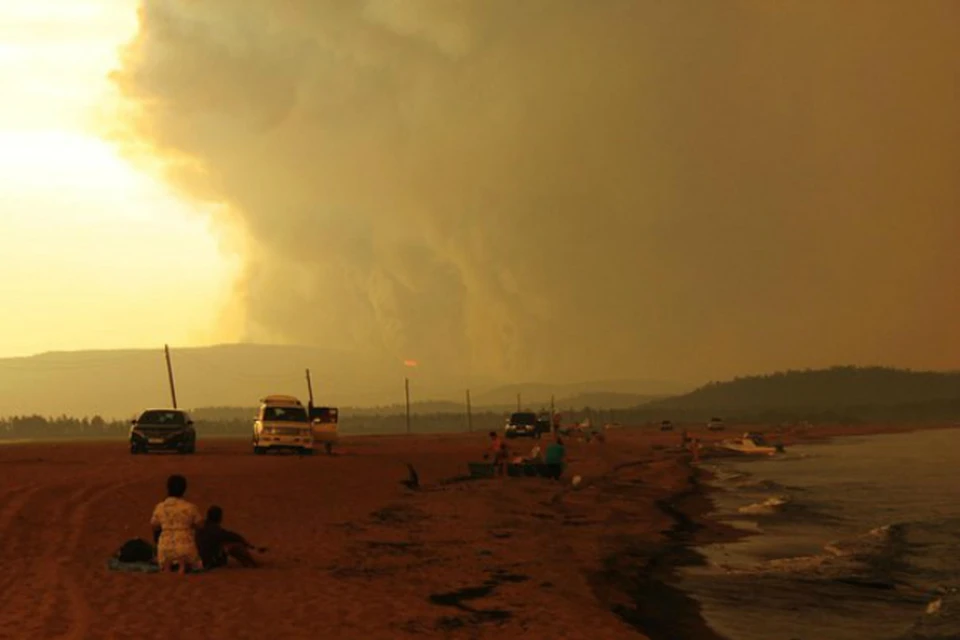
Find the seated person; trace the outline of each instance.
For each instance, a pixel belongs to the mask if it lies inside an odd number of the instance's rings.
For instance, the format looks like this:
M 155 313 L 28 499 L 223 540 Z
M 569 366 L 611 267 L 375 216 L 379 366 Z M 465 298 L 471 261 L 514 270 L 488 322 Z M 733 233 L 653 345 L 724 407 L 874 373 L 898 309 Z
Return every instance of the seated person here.
M 263 553 L 266 548 L 257 548 L 239 534 L 222 528 L 223 511 L 221 507 L 213 505 L 208 509 L 206 520 L 201 528 L 197 531 L 196 538 L 200 556 L 206 568 L 222 567 L 226 565 L 229 557 L 234 557 L 243 567 L 254 567 L 258 565 L 249 552 L 252 548 Z
M 525 462 L 534 463 L 543 463 L 543 451 L 539 445 L 535 445 L 531 451 L 529 455 L 525 460 Z
M 544 455 L 544 463 L 547 468 L 548 477 L 555 479 L 559 479 L 563 472 L 565 459 L 565 447 L 560 437 L 556 437 L 555 442 L 548 446 Z
M 503 475 L 505 471 L 505 465 L 509 458 L 509 451 L 507 446 L 503 439 L 495 432 L 491 430 L 489 437 L 491 442 L 490 449 L 490 453 L 484 455 L 484 459 L 488 459 L 492 456 L 492 464 L 496 467 L 498 475 Z
M 196 546 L 195 533 L 201 522 L 200 512 L 195 505 L 183 499 L 187 486 L 187 480 L 182 475 L 173 475 L 168 478 L 167 485 L 168 497 L 155 507 L 150 523 L 154 530 L 154 537 L 157 543 L 157 561 L 162 571 L 172 571 L 175 565 L 182 575 L 192 569 L 202 569 L 202 563 Z

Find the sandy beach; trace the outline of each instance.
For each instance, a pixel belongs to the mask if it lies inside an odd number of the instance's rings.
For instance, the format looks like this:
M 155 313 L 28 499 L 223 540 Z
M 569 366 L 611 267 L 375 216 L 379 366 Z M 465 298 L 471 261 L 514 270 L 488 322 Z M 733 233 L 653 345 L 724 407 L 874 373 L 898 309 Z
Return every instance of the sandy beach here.
M 17 444 L 0 447 L 0 561 L 6 569 L 0 581 L 0 638 L 162 638 L 178 629 L 181 637 L 238 638 L 278 637 L 397 638 L 412 636 L 463 638 L 509 637 L 564 638 L 716 638 L 700 621 L 693 602 L 661 581 L 676 562 L 685 562 L 689 543 L 740 535 L 705 518 L 711 506 L 688 454 L 672 451 L 680 434 L 611 429 L 606 443 L 567 441 L 571 466 L 565 482 L 523 477 L 462 481 L 468 461 L 478 460 L 486 444 L 484 434 L 345 438 L 338 456 L 252 456 L 247 442 L 201 439 L 196 456 L 130 456 L 124 442 Z M 109 572 L 105 562 L 126 539 L 151 536 L 148 522 L 153 506 L 164 497 L 165 478 L 180 472 L 190 481 L 186 497 L 204 510 L 213 503 L 224 507 L 226 526 L 269 548 L 259 569 L 227 568 L 189 576 Z M 892 430 L 890 428 L 808 429 L 785 440 Z M 408 461 L 418 470 L 423 488 L 414 492 L 401 485 Z M 585 479 L 575 490 L 568 480 L 574 473 Z M 521 441 L 516 450 L 525 452 L 533 443 Z

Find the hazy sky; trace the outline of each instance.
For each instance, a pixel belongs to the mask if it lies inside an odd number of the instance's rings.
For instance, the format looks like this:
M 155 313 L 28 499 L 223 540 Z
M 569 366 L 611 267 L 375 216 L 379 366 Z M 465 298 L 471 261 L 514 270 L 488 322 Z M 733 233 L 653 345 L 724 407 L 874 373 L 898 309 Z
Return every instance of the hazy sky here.
M 236 301 L 245 318 L 244 337 L 380 350 L 430 366 L 520 378 L 655 377 L 694 380 L 787 368 L 847 363 L 959 368 L 960 251 L 960 5 L 952 0 L 641 1 L 637 0 L 267 0 L 141 1 L 142 23 L 114 81 L 133 106 L 114 121 L 130 128 L 112 137 L 143 162 L 163 161 L 183 204 L 121 163 L 108 148 L 79 134 L 86 125 L 71 115 L 97 102 L 109 86 L 101 77 L 115 44 L 134 33 L 128 2 L 95 2 L 38 2 L 16 25 L 3 15 L 3 82 L 22 88 L 23 103 L 0 106 L 13 134 L 47 142 L 0 146 L 18 168 L 2 177 L 4 242 L 14 245 L 0 260 L 39 273 L 37 292 L 19 292 L 27 317 L 5 314 L 0 352 L 66 340 L 74 346 L 171 340 L 213 327 L 230 278 L 207 223 L 245 258 Z M 191 313 L 149 324 L 139 308 L 176 294 Z M 95 215 L 113 239 L 77 227 Z M 9 199 L 22 230 L 7 234 Z M 144 255 L 147 241 L 176 255 Z M 91 307 L 92 293 L 112 288 Z M 210 207 L 225 213 L 210 223 Z
M 5 308 L 0 317 L 0 357 L 31 354 L 48 350 L 162 345 L 166 341 L 177 343 L 204 343 L 216 338 L 221 303 L 229 297 L 234 265 L 220 254 L 215 237 L 195 205 L 186 205 L 161 182 L 135 170 L 101 137 L 109 131 L 116 93 L 106 76 L 117 65 L 117 48 L 136 34 L 136 3 L 128 0 L 31 0 L 27 2 L 0 2 L 0 251 L 0 288 Z

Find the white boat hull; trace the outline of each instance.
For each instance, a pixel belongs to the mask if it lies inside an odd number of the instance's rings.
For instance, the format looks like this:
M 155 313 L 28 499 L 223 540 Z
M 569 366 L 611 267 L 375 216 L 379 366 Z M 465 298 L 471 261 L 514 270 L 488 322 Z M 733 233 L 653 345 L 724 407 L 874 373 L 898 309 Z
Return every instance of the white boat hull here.
M 772 447 L 747 447 L 740 445 L 721 445 L 721 448 L 731 451 L 748 454 L 761 455 L 774 455 L 778 452 L 776 448 Z
M 784 450 L 781 446 L 770 445 L 759 436 L 746 434 L 741 438 L 724 440 L 717 444 L 719 447 L 727 450 L 745 454 L 758 455 L 773 455 Z

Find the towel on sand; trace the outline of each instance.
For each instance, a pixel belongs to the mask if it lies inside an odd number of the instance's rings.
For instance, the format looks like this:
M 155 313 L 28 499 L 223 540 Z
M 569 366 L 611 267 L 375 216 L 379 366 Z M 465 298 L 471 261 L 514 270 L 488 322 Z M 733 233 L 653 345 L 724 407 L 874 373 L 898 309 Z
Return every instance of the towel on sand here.
M 123 572 L 133 572 L 154 573 L 159 572 L 159 566 L 151 562 L 124 562 L 116 558 L 110 558 L 107 563 L 108 569 L 112 571 Z
M 123 562 L 116 558 L 110 558 L 107 563 L 107 566 L 110 571 L 121 572 L 157 573 L 161 571 L 157 564 L 150 562 Z M 193 569 L 187 573 L 203 573 L 204 569 Z

